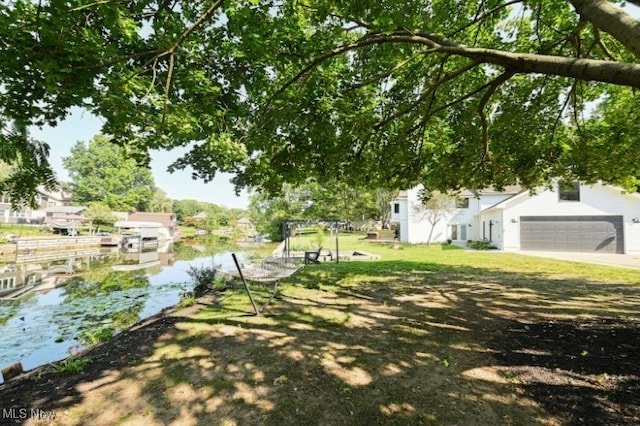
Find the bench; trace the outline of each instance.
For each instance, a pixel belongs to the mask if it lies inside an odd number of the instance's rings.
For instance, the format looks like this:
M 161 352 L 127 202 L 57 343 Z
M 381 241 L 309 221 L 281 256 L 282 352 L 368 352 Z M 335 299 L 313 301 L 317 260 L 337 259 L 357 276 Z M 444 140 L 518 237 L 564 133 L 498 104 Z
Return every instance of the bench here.
M 322 247 L 320 247 L 315 251 L 305 251 L 304 258 L 304 262 L 305 264 L 312 263 L 320 263 L 319 258 Z

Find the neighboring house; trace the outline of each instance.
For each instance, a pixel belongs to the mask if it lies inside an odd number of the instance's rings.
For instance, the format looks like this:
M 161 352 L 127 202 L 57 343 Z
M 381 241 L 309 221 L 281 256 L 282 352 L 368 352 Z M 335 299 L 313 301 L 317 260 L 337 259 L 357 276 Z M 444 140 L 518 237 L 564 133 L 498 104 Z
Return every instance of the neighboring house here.
M 241 229 L 242 230 L 249 230 L 254 228 L 253 224 L 249 218 L 244 217 L 237 220 L 236 223 L 237 228 Z
M 44 223 L 46 214 L 45 210 L 50 207 L 69 205 L 71 198 L 70 194 L 61 190 L 50 191 L 41 186 L 36 189 L 36 200 L 37 206 L 35 209 L 24 207 L 14 211 L 11 206 L 11 201 L 7 193 L 0 194 L 0 223 Z
M 129 213 L 127 220 L 131 221 L 146 222 L 154 222 L 162 224 L 161 233 L 166 238 L 173 238 L 177 225 L 176 215 L 173 213 L 164 213 L 156 212 L 158 213 L 142 212 Z
M 540 188 L 533 193 L 516 187 L 510 187 L 500 192 L 489 189 L 474 192 L 464 191 L 460 194 L 456 209 L 437 224 L 432 237 L 434 242 L 450 240 L 461 242 L 469 240 L 489 240 L 499 249 L 507 251 L 529 250 L 538 251 L 598 252 L 640 254 L 640 193 L 625 193 L 619 188 L 599 184 L 587 185 L 575 182 L 567 186 L 556 183 L 551 190 Z M 431 225 L 418 215 L 414 206 L 419 205 L 419 187 L 401 192 L 392 203 L 392 221 L 400 224 L 400 242 L 418 243 L 426 242 Z
M 85 206 L 73 206 L 62 205 L 58 206 L 51 206 L 44 209 L 44 224 L 48 225 L 50 228 L 54 229 L 65 230 L 62 232 L 66 232 L 69 230 L 74 229 L 88 222 L 90 225 L 91 219 L 84 217 L 83 212 L 88 208 Z

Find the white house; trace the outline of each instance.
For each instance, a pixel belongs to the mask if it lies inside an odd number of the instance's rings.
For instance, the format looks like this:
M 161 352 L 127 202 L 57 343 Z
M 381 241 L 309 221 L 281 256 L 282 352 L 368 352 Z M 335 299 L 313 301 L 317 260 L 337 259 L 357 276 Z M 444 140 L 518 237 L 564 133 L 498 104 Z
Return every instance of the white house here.
M 511 251 L 524 250 L 619 253 L 635 254 L 640 253 L 640 193 L 625 193 L 619 188 L 599 184 L 587 185 L 576 183 L 568 185 L 555 184 L 551 190 L 540 188 L 533 192 L 514 186 L 499 192 L 491 189 L 476 191 L 463 191 L 460 195 L 456 207 L 437 224 L 433 233 L 432 242 L 442 242 L 448 239 L 460 242 L 471 240 L 489 240 L 500 250 Z M 400 242 L 419 243 L 427 241 L 431 225 L 416 208 L 420 204 L 418 198 L 420 186 L 403 192 L 392 202 L 392 221 L 400 224 Z

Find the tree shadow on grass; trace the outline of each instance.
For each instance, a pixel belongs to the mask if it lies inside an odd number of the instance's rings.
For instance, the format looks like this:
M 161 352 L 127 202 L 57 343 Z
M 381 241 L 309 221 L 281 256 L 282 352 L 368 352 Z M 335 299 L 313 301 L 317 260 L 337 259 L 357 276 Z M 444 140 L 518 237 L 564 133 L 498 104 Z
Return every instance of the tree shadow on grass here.
M 243 315 L 237 307 L 213 306 L 193 314 L 170 317 L 159 317 L 89 352 L 92 362 L 83 373 L 73 376 L 44 374 L 38 382 L 20 379 L 0 388 L 0 396 L 9 406 L 46 409 L 68 413 L 62 422 L 104 424 L 128 420 L 152 424 L 183 423 L 216 424 L 227 422 L 242 424 L 532 424 L 540 422 L 578 422 L 583 417 L 606 424 L 623 423 L 637 415 L 625 396 L 638 387 L 637 335 L 626 335 L 634 341 L 620 350 L 615 367 L 607 364 L 609 352 L 597 352 L 618 329 L 635 330 L 625 317 L 637 315 L 640 303 L 637 287 L 620 284 L 604 284 L 581 279 L 555 279 L 539 272 L 517 273 L 496 269 L 402 261 L 377 262 L 305 268 L 282 285 L 282 298 L 273 301 L 264 317 Z M 584 327 L 565 318 L 587 316 L 592 322 L 609 321 L 606 327 Z M 589 357 L 601 364 L 590 368 Z M 559 389 L 563 395 L 549 400 Z

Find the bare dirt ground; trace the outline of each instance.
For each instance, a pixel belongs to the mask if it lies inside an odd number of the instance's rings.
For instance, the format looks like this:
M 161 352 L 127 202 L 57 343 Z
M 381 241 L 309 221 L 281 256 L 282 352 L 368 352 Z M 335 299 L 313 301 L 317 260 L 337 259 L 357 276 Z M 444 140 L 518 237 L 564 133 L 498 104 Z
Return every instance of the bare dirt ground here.
M 611 425 L 625 425 L 640 424 L 640 322 L 605 318 L 586 320 L 570 320 L 527 323 L 515 322 L 507 327 L 504 333 L 494 338 L 492 342 L 497 362 L 507 367 L 512 379 L 521 385 L 526 393 L 549 412 L 554 413 L 568 424 Z

